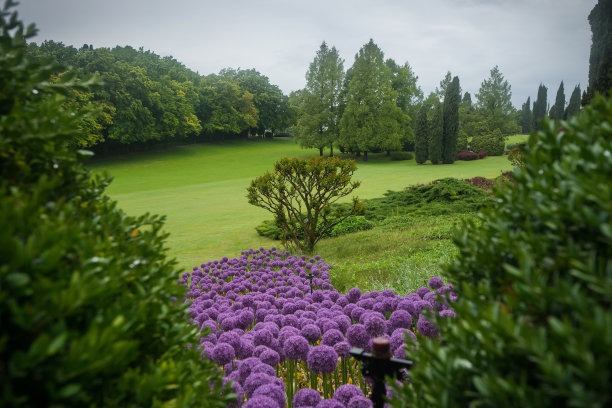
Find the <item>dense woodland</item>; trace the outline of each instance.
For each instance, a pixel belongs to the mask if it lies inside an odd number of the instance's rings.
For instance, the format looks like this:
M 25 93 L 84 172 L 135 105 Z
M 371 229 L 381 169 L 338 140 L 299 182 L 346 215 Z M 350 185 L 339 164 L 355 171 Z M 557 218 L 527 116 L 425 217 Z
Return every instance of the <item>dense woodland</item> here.
M 319 149 L 321 156 L 326 148 L 334 156 L 334 147 L 367 158 L 368 152 L 415 151 L 417 163 L 453 163 L 458 152 L 468 149 L 493 155 L 503 154 L 504 136 L 518 132 L 529 133 L 541 119 L 549 115 L 554 119 L 564 119 L 580 111 L 580 86 L 576 86 L 566 107 L 563 81 L 560 86 L 553 105 L 549 107 L 546 87 L 541 84 L 532 107 L 529 98 L 518 111 L 511 103 L 511 87 L 497 66 L 493 67 L 488 78 L 484 79 L 473 101 L 471 93 L 461 91 L 459 78 L 448 72 L 434 92 L 425 96 L 409 63 L 400 64 L 392 59 L 385 59 L 383 51 L 371 40 L 358 51 L 352 66 L 346 69 L 337 49 L 323 42 L 306 72 L 306 87 L 286 95 L 264 75 L 253 69 L 224 69 L 217 74 L 202 75 L 189 69 L 172 57 L 161 57 L 153 52 L 130 47 L 98 48 L 85 44 L 80 48 L 49 40 L 40 44 L 28 43 L 28 56 L 43 62 L 53 58 L 64 68 L 56 69 L 55 81 L 69 70 L 81 78 L 97 77 L 103 84 L 87 92 L 74 91 L 65 99 L 65 104 L 77 108 L 94 108 L 98 114 L 79 123 L 87 135 L 72 143 L 78 147 L 87 147 L 101 153 L 141 150 L 161 145 L 216 141 L 253 136 L 294 135 L 302 146 Z

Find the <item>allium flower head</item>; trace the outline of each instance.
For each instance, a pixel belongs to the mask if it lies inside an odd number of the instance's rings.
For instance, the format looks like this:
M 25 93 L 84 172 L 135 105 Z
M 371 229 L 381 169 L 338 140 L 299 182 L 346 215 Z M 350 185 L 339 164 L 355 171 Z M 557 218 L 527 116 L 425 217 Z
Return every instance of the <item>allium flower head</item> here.
M 267 396 L 262 395 L 258 395 L 248 399 L 245 404 L 242 405 L 243 408 L 285 408 L 280 406 L 279 406 L 277 402 L 273 399 Z
M 235 353 L 234 349 L 230 344 L 226 343 L 219 343 L 214 346 L 210 355 L 215 362 L 220 366 L 222 366 L 232 361 L 235 357 Z
M 412 318 L 410 313 L 404 310 L 395 310 L 391 315 L 389 319 L 391 326 L 392 330 L 399 328 L 409 328 L 412 324 Z
M 358 396 L 364 396 L 362 390 L 358 387 L 354 385 L 350 384 L 345 384 L 337 388 L 333 395 L 333 399 L 337 400 L 343 404 L 341 405 L 347 406 L 349 402 L 353 397 Z
M 315 407 L 322 399 L 322 398 L 319 392 L 313 389 L 308 388 L 304 388 L 298 390 L 295 394 L 293 400 L 293 406 L 297 408 L 302 407 Z
M 254 335 L 254 344 L 255 346 L 264 345 L 269 345 L 271 342 L 273 337 L 272 333 L 269 330 L 265 329 L 261 329 L 263 330 L 256 331 Z
M 332 329 L 325 331 L 324 335 L 323 333 L 322 344 L 332 346 L 336 345 L 335 344 L 344 340 L 344 336 L 343 335 L 339 330 L 335 329 Z
M 278 405 L 281 408 L 285 407 L 286 401 L 285 393 L 284 389 L 275 384 L 264 384 L 256 389 L 253 393 L 252 399 L 259 395 L 266 396 L 274 400 Z
M 332 399 L 323 400 L 317 404 L 315 408 L 345 408 L 345 406 L 340 402 L 339 401 L 332 398 Z
M 453 310 L 447 309 L 449 310 L 444 310 L 440 311 L 439 315 L 440 317 L 451 318 L 456 318 L 456 312 L 453 311 Z
M 256 389 L 265 384 L 276 384 L 284 389 L 284 384 L 280 378 L 267 375 L 263 373 L 252 373 L 246 380 L 243 386 L 243 390 L 249 399 L 253 394 Z
M 268 348 L 268 349 L 263 351 L 259 356 L 259 358 L 262 362 L 271 366 L 272 367 L 276 367 L 280 362 L 280 357 L 279 353 L 274 350 Z
M 348 291 L 347 296 L 347 297 L 350 303 L 355 303 L 360 299 L 361 295 L 361 290 L 358 288 L 353 288 Z
M 416 293 L 418 294 L 420 298 L 423 298 L 425 295 L 426 294 L 430 292 L 430 289 L 426 287 L 421 287 L 419 288 L 418 288 Z
M 338 356 L 333 347 L 321 344 L 310 349 L 307 358 L 307 363 L 310 370 L 315 373 L 322 373 L 326 374 L 334 372 L 337 366 L 338 360 Z
M 439 277 L 433 277 L 429 279 L 428 285 L 431 289 L 436 290 L 443 286 L 444 285 L 442 279 Z
M 283 348 L 284 353 L 286 358 L 290 360 L 299 360 L 306 361 L 308 353 L 310 346 L 308 342 L 304 337 L 300 335 L 295 335 L 297 336 L 292 336 L 286 339 Z
M 364 326 L 366 331 L 371 337 L 375 337 L 380 336 L 384 334 L 386 330 L 386 323 L 385 319 L 375 313 L 371 313 L 366 316 L 364 320 Z
M 351 345 L 345 340 L 340 342 L 339 342 L 334 345 L 334 349 L 340 358 L 348 358 L 350 357 L 350 353 Z
M 320 339 L 321 333 L 321 329 L 316 325 L 312 324 L 308 324 L 301 329 L 300 334 L 310 342 L 313 343 Z
M 360 324 L 351 325 L 347 331 L 347 338 L 351 346 L 361 348 L 366 348 L 370 337 L 366 330 L 364 326 Z
M 363 396 L 356 396 L 351 399 L 347 405 L 347 408 L 371 408 L 373 404 L 371 400 Z
M 264 365 L 259 358 L 251 357 L 241 361 L 240 366 L 238 370 L 239 374 L 239 380 L 242 386 L 247 378 L 251 375 L 254 368 L 259 365 Z
M 417 329 L 419 333 L 427 337 L 435 337 L 439 336 L 439 332 L 437 328 L 434 323 L 433 323 L 427 319 L 421 314 L 417 323 Z
M 263 373 L 268 375 L 274 377 L 276 376 L 276 372 L 274 368 L 267 364 L 261 363 L 262 364 L 255 365 L 251 370 L 251 374 L 258 373 Z

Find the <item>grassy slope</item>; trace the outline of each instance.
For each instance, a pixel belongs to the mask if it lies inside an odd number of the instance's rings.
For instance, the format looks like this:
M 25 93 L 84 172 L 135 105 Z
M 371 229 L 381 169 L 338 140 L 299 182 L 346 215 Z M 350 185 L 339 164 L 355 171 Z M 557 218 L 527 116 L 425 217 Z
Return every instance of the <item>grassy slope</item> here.
M 276 242 L 258 236 L 254 229 L 261 221 L 271 217 L 266 211 L 248 204 L 245 197 L 247 187 L 251 179 L 271 169 L 274 161 L 283 156 L 307 157 L 318 152 L 314 150 L 303 150 L 288 138 L 262 142 L 235 142 L 222 145 L 200 145 L 176 147 L 164 152 L 145 153 L 92 163 L 91 167 L 96 171 L 106 171 L 115 179 L 107 191 L 128 214 L 138 215 L 147 212 L 167 215 L 166 229 L 170 234 L 168 241 L 171 255 L 177 258 L 180 267 L 189 268 L 196 264 L 225 256 L 237 256 L 243 250 L 251 247 L 274 246 Z M 368 163 L 359 162 L 355 178 L 363 183 L 356 193 L 363 198 L 379 197 L 387 190 L 397 190 L 412 184 L 423 183 L 445 177 L 467 178 L 477 176 L 494 177 L 511 167 L 506 157 L 490 157 L 480 161 L 460 162 L 450 166 L 416 165 L 415 161 L 392 162 L 383 154 L 371 155 Z M 324 253 L 323 242 L 319 250 Z

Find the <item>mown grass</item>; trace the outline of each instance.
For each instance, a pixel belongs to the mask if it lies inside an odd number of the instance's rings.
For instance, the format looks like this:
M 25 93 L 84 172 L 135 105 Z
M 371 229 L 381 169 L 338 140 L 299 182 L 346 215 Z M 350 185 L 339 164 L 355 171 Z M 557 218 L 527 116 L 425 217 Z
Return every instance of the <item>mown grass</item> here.
M 162 152 L 139 153 L 109 160 L 99 160 L 90 164 L 94 171 L 109 173 L 114 179 L 107 192 L 129 215 L 138 215 L 148 212 L 165 215 L 167 219 L 165 228 L 170 234 L 168 241 L 169 255 L 177 259 L 179 267 L 183 269 L 225 256 L 231 257 L 238 256 L 243 249 L 278 246 L 278 242 L 259 236 L 254 228 L 270 215 L 265 210 L 249 205 L 245 197 L 247 187 L 252 179 L 271 169 L 274 162 L 282 156 L 309 157 L 319 151 L 302 149 L 290 139 L 275 139 L 261 142 L 240 141 L 223 144 L 195 145 L 175 147 Z M 383 153 L 369 155 L 369 162 L 358 161 L 358 169 L 353 178 L 361 181 L 361 186 L 354 192 L 361 198 L 381 197 L 387 190 L 400 190 L 409 185 L 420 184 L 446 177 L 468 178 L 478 176 L 493 178 L 512 167 L 506 157 L 492 157 L 470 162 L 457 162 L 452 165 L 418 165 L 413 161 L 392 161 Z M 398 244 L 396 240 L 389 239 L 389 245 Z M 316 249 L 324 250 L 323 244 Z

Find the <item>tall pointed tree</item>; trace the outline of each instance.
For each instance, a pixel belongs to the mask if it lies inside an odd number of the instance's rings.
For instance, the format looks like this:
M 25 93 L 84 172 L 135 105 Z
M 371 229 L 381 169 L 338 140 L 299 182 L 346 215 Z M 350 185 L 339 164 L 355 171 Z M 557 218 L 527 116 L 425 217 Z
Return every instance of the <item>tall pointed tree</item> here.
M 564 119 L 568 119 L 574 116 L 580 112 L 581 94 L 580 85 L 576 85 L 572 93 L 567 107 L 564 113 Z
M 439 88 L 437 86 L 435 92 L 439 99 L 442 101 L 446 93 L 447 88 L 450 84 L 452 80 L 452 76 L 450 71 L 447 71 L 444 78 L 440 81 Z
M 302 146 L 318 148 L 321 156 L 325 147 L 329 147 L 333 157 L 333 146 L 339 139 L 339 112 L 340 96 L 344 75 L 343 61 L 335 47 L 329 48 L 324 41 L 318 51 L 306 74 L 306 87 L 302 96 L 302 102 L 300 114 L 296 128 L 299 141 Z
M 459 123 L 459 104 L 461 100 L 461 91 L 459 82 L 459 78 L 455 76 L 446 90 L 443 107 L 443 130 L 442 153 L 442 157 L 443 163 L 448 164 L 454 163 L 456 154 Z
M 596 92 L 606 95 L 612 88 L 612 0 L 599 0 L 590 13 L 588 18 L 592 33 L 592 43 L 590 52 L 589 65 L 588 87 L 582 99 L 582 105 L 587 105 L 593 97 Z
M 439 164 L 442 159 L 443 145 L 443 110 L 441 104 L 436 104 L 434 109 L 433 118 L 431 122 L 429 145 L 429 158 L 432 164 Z
M 423 103 L 418 113 L 416 122 L 415 135 L 415 159 L 418 164 L 424 164 L 428 158 L 428 145 L 430 129 L 429 128 L 429 122 L 427 116 L 428 112 L 431 108 L 429 104 Z
M 564 115 L 565 109 L 565 100 L 564 85 L 562 80 L 557 92 L 555 102 L 551 108 L 549 114 L 550 119 L 555 120 L 562 120 Z
M 547 112 L 547 88 L 541 83 L 538 89 L 537 99 L 534 103 L 533 110 L 533 121 L 532 129 L 538 129 L 540 121 L 546 116 Z
M 384 63 L 382 50 L 371 40 L 359 50 L 352 68 L 352 78 L 348 84 L 347 99 L 347 104 L 341 119 L 340 128 L 341 141 L 342 145 L 354 150 L 364 152 L 364 161 L 367 161 L 367 152 L 374 150 L 397 150 L 401 148 L 401 129 L 400 124 L 403 114 L 401 109 L 397 107 L 397 92 L 391 87 L 391 73 Z
M 528 134 L 531 132 L 533 119 L 532 120 L 531 104 L 530 97 L 528 97 L 526 102 L 522 105 L 521 118 L 521 129 L 523 134 Z

